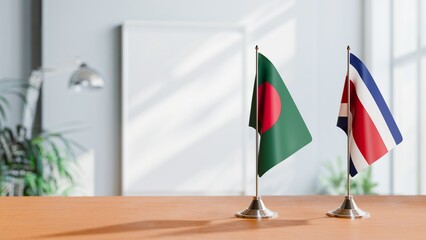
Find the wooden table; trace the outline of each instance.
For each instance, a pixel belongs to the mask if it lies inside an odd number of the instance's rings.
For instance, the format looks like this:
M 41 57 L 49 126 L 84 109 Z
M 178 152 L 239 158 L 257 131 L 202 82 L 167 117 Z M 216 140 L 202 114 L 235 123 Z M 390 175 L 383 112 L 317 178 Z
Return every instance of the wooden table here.
M 326 217 L 325 212 L 339 206 L 344 197 L 338 196 L 298 196 L 280 197 L 263 197 L 265 204 L 271 209 L 279 212 L 279 218 L 260 221 L 234 218 L 234 213 L 247 207 L 252 197 L 74 197 L 70 198 L 60 197 L 30 197 L 0 198 L 0 239 L 160 239 L 326 239 L 422 239 L 426 239 L 426 196 L 355 196 L 356 201 L 361 208 L 371 213 L 371 217 L 367 219 L 351 220 Z

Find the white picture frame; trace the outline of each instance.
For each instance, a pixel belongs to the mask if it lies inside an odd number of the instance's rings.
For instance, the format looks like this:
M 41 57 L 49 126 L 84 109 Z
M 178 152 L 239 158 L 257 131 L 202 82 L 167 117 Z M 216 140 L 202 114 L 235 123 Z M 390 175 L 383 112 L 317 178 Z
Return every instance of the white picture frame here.
M 246 147 L 248 114 L 246 105 L 249 98 L 247 92 L 246 55 L 246 30 L 241 26 L 204 23 L 175 23 L 136 21 L 126 21 L 122 27 L 122 86 L 121 93 L 122 181 L 122 195 L 239 195 L 244 193 L 246 181 Z

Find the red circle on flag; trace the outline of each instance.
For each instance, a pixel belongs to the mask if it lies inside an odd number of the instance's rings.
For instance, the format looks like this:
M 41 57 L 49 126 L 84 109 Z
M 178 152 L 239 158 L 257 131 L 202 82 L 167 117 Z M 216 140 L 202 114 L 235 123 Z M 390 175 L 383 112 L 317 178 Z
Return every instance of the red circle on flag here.
M 278 120 L 281 112 L 281 107 L 282 105 L 279 93 L 277 91 L 272 84 L 268 83 L 269 82 L 264 82 L 259 86 L 258 91 L 259 118 L 259 120 L 261 127 L 260 132 L 261 134 L 265 132 L 271 128 Z

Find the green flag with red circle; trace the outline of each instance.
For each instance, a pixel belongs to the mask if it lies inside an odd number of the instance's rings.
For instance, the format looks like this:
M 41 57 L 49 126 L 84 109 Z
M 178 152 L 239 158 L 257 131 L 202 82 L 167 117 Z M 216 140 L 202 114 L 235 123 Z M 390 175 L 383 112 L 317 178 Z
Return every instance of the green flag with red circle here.
M 311 135 L 288 90 L 278 72 L 272 63 L 262 54 L 258 53 L 258 88 L 254 88 L 250 115 L 249 126 L 256 128 L 256 90 L 258 90 L 258 102 L 259 108 L 258 115 L 258 132 L 260 135 L 260 142 L 258 164 L 258 173 L 260 177 L 273 167 L 312 141 Z

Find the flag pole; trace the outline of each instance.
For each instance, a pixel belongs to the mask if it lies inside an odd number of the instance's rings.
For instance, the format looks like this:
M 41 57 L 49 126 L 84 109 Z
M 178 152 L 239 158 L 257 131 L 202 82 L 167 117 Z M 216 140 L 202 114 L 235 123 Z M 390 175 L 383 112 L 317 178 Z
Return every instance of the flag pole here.
M 346 75 L 347 87 L 347 192 L 346 196 L 350 196 L 350 152 L 351 154 L 350 147 L 350 137 L 352 126 L 351 111 L 350 113 L 351 106 L 350 108 L 351 104 L 350 98 L 351 100 L 350 81 L 349 75 L 350 55 L 350 47 L 348 44 L 347 49 L 347 71 Z
M 259 122 L 258 115 L 258 90 L 259 85 L 258 82 L 258 50 L 259 48 L 257 44 L 255 48 L 256 52 L 256 70 L 255 81 L 256 89 L 255 87 L 256 95 L 255 93 L 256 99 L 256 144 L 256 152 L 255 150 L 256 158 L 256 167 L 255 171 L 256 187 L 256 198 L 260 197 L 259 196 L 258 185 L 259 176 L 258 172 L 259 152 L 259 131 L 258 120 Z
M 343 202 L 340 207 L 332 211 L 327 212 L 327 215 L 331 217 L 346 218 L 356 219 L 357 218 L 369 218 L 370 214 L 360 209 L 355 202 L 352 195 L 350 193 L 350 165 L 351 159 L 350 155 L 351 153 L 350 142 L 352 131 L 352 121 L 350 109 L 351 109 L 351 93 L 350 88 L 351 90 L 350 69 L 350 47 L 348 44 L 347 49 L 347 70 L 346 74 L 347 92 L 347 184 L 346 195 Z
M 256 167 L 255 172 L 256 176 L 255 181 L 256 190 L 255 195 L 252 200 L 251 203 L 247 209 L 241 211 L 236 213 L 236 217 L 243 218 L 254 218 L 258 219 L 269 218 L 276 218 L 278 215 L 278 213 L 272 211 L 267 208 L 263 202 L 259 194 L 258 186 L 259 178 L 258 170 L 259 162 L 259 126 L 258 112 L 259 114 L 258 107 L 259 107 L 258 102 L 258 86 L 259 88 L 258 79 L 258 52 L 259 48 L 257 44 L 255 47 L 256 53 L 256 66 L 255 85 L 254 92 L 255 96 L 256 108 L 256 139 Z

